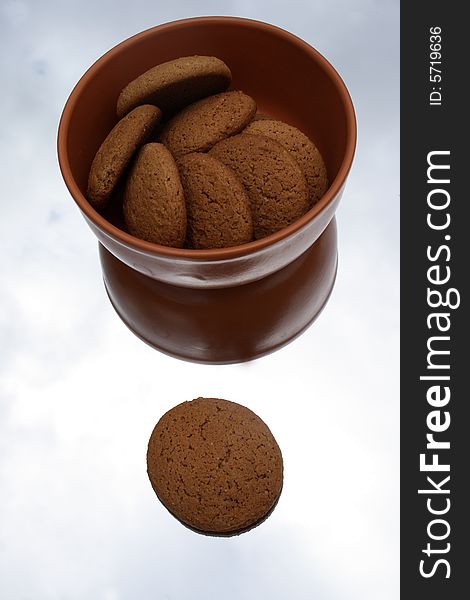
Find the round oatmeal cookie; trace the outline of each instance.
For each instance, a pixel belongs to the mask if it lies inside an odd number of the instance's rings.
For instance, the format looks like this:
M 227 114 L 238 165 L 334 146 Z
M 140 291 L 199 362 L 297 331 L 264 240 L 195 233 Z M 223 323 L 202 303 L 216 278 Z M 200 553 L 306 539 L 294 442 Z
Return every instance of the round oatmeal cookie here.
M 142 147 L 131 169 L 125 186 L 123 209 L 126 226 L 131 234 L 144 240 L 167 246 L 182 247 L 184 243 L 186 232 L 186 210 L 183 190 L 176 164 L 171 154 L 161 143 L 148 143 Z
M 242 133 L 222 141 L 213 147 L 209 154 L 234 170 L 241 180 L 248 194 L 250 201 L 253 219 L 255 239 L 259 239 L 280 230 L 295 221 L 309 209 L 309 196 L 305 178 L 297 162 L 285 148 L 274 140 L 265 136 Z
M 289 151 L 298 163 L 304 174 L 309 190 L 309 197 L 311 206 L 321 198 L 328 188 L 328 180 L 326 168 L 322 157 L 319 151 L 315 145 L 303 132 L 296 128 L 283 122 L 267 118 L 257 120 L 251 123 L 245 128 L 244 133 L 264 135 L 278 142 Z
M 187 215 L 187 245 L 192 248 L 201 249 L 222 248 L 247 243 L 253 239 L 253 225 L 248 197 L 243 186 L 233 171 L 211 156 L 201 153 L 192 153 L 183 157 L 178 161 L 178 165 L 186 201 Z
M 94 208 L 101 210 L 106 206 L 117 184 L 135 152 L 146 141 L 161 119 L 162 113 L 157 107 L 149 105 L 142 105 L 133 110 L 116 124 L 101 145 L 96 154 L 92 163 L 89 174 L 87 192 L 87 198 Z
M 281 493 L 283 478 L 283 461 L 279 447 L 267 425 L 254 413 L 242 405 L 222 399 L 198 398 L 192 401 L 179 404 L 167 412 L 156 425 L 150 438 L 147 454 L 147 469 L 152 487 L 163 504 L 175 517 L 188 526 L 203 533 L 229 535 L 238 534 L 260 523 L 274 507 Z
M 117 103 L 117 115 L 121 117 L 138 105 L 146 103 L 158 105 L 164 113 L 173 113 L 187 105 L 206 96 L 225 91 L 231 83 L 231 71 L 223 61 L 214 56 L 189 56 L 175 59 L 158 65 L 148 70 L 129 83 L 120 93 Z
M 164 126 L 160 135 L 160 141 L 165 144 L 176 158 L 192 152 L 206 152 L 219 141 L 239 132 L 249 124 L 256 112 L 256 103 L 251 97 L 240 91 L 232 91 L 211 96 L 190 105 L 177 114 Z

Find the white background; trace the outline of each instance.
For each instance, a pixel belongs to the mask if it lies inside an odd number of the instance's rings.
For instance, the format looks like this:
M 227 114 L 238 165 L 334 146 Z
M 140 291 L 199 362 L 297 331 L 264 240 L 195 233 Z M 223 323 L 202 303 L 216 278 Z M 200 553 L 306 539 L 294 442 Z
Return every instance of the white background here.
M 0 97 L 1 243 L 0 282 L 0 599 L 5 600 L 265 600 L 394 600 L 398 598 L 399 489 L 398 318 L 398 116 L 398 0 L 217 1 L 158 2 L 149 0 L 82 2 L 0 0 Z M 325 55 L 341 74 L 354 99 L 358 121 L 358 150 L 338 215 L 340 263 L 335 289 L 325 311 L 302 337 L 273 355 L 248 364 L 218 367 L 192 365 L 163 356 L 134 338 L 114 313 L 102 285 L 96 242 L 64 186 L 58 169 L 55 146 L 58 121 L 69 92 L 85 70 L 105 51 L 136 32 L 166 21 L 203 14 L 230 14 L 266 20 L 299 35 Z M 277 509 L 263 525 L 240 537 L 220 540 L 197 535 L 182 526 L 159 504 L 148 482 L 145 465 L 146 442 L 156 421 L 171 405 L 199 396 L 223 397 L 248 405 L 268 423 L 284 452 L 285 484 Z

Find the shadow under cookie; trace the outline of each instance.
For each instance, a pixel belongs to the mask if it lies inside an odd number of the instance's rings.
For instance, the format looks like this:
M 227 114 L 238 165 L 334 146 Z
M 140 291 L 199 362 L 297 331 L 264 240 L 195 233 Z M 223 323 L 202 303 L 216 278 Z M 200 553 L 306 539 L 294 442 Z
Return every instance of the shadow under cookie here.
M 257 521 L 248 526 L 233 531 L 225 532 L 206 531 L 201 529 L 198 529 L 186 523 L 179 518 L 167 507 L 162 503 L 169 513 L 185 527 L 195 533 L 209 537 L 225 538 L 234 537 L 249 532 L 265 522 L 273 513 L 277 506 L 282 493 L 282 486 L 279 495 L 268 512 Z

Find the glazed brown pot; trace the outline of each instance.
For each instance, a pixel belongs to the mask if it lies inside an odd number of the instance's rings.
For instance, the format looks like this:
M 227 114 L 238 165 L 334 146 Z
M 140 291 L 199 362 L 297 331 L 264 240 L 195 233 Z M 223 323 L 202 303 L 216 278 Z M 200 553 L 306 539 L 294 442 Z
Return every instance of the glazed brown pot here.
M 61 170 L 68 189 L 100 243 L 100 255 L 105 285 L 110 299 L 119 315 L 133 332 L 155 348 L 180 358 L 209 363 L 224 363 L 248 360 L 272 351 L 290 341 L 311 323 L 325 304 L 334 284 L 337 260 L 336 227 L 333 216 L 342 195 L 355 150 L 356 126 L 353 106 L 345 85 L 333 67 L 313 48 L 292 34 L 266 23 L 233 17 L 200 17 L 160 25 L 132 37 L 110 50 L 85 73 L 72 92 L 63 111 L 58 133 L 58 153 Z M 121 89 L 131 80 L 154 65 L 178 57 L 197 54 L 218 56 L 228 64 L 233 74 L 232 89 L 240 89 L 254 97 L 259 110 L 296 126 L 314 140 L 325 160 L 330 186 L 323 198 L 305 215 L 285 229 L 251 243 L 225 249 L 199 250 L 169 248 L 137 239 L 120 228 L 112 213 L 104 216 L 94 210 L 85 197 L 88 173 L 95 152 L 116 121 L 116 100 Z

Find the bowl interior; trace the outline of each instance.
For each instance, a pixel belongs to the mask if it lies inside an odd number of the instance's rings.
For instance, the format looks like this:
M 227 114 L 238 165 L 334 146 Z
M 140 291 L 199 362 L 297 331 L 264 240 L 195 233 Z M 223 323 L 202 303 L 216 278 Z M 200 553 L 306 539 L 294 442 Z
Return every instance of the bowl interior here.
M 349 98 L 343 84 L 334 70 L 324 58 L 301 40 L 277 28 L 259 22 L 225 17 L 211 17 L 175 22 L 148 30 L 129 39 L 114 48 L 98 61 L 85 75 L 74 90 L 65 147 L 72 178 L 85 197 L 89 169 L 95 153 L 107 134 L 117 121 L 115 109 L 119 92 L 129 81 L 156 64 L 182 56 L 198 54 L 218 56 L 228 64 L 233 74 L 232 89 L 240 89 L 252 96 L 257 102 L 259 111 L 269 114 L 299 128 L 313 140 L 323 155 L 331 184 L 338 174 L 351 140 L 351 117 L 347 115 Z

